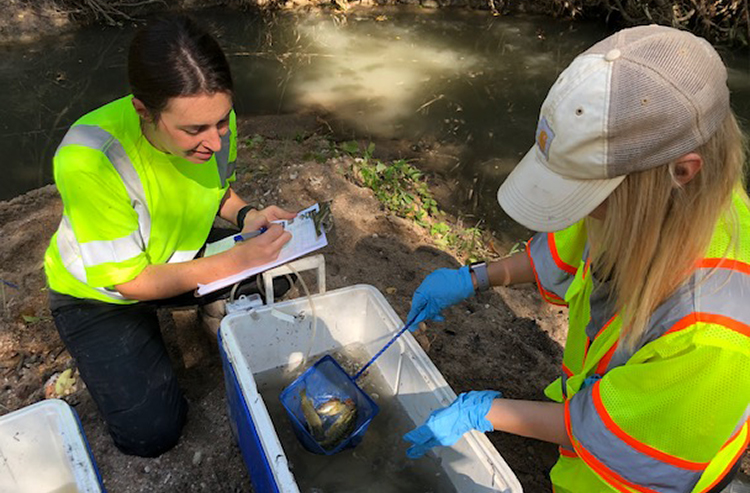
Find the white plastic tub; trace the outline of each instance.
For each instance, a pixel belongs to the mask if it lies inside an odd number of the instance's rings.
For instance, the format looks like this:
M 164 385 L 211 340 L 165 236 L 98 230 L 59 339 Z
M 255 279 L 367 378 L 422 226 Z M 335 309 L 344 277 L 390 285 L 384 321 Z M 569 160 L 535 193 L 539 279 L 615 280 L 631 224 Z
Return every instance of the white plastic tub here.
M 104 491 L 99 474 L 76 415 L 72 408 L 62 400 L 51 399 L 36 403 L 0 417 L 0 493 L 96 493 Z
M 294 493 L 299 491 L 262 397 L 257 390 L 253 374 L 286 365 L 296 366 L 309 344 L 313 317 L 306 297 L 229 315 L 222 321 L 219 337 L 227 388 L 230 418 L 256 491 Z M 372 286 L 358 285 L 313 296 L 318 323 L 310 360 L 315 361 L 321 356 L 337 348 L 356 343 L 363 344 L 370 356 L 374 355 L 402 325 L 401 321 L 380 292 Z M 375 365 L 412 421 L 421 424 L 434 409 L 450 404 L 457 396 L 408 331 L 376 361 Z M 456 489 L 460 493 L 522 492 L 519 481 L 485 435 L 472 431 L 453 446 L 436 448 L 442 467 Z

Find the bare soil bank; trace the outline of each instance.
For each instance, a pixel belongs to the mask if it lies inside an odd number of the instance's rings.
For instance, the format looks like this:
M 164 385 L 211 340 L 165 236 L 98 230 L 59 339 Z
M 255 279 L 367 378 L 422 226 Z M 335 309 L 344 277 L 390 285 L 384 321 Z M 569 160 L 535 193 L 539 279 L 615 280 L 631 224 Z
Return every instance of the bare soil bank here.
M 263 136 L 263 143 L 243 144 L 239 156 L 237 193 L 257 205 L 277 204 L 294 210 L 318 201 L 332 200 L 335 225 L 325 252 L 330 290 L 359 283 L 372 284 L 383 292 L 396 311 L 405 319 L 412 294 L 425 275 L 438 267 L 458 267 L 457 259 L 435 247 L 430 236 L 412 223 L 386 213 L 369 190 L 354 185 L 343 176 L 350 159 L 330 156 L 330 143 L 319 135 L 318 121 L 313 117 L 254 117 L 241 123 L 240 142 L 254 133 Z M 249 478 L 233 438 L 226 414 L 224 385 L 218 351 L 198 326 L 194 310 L 161 313 L 165 336 L 179 377 L 191 405 L 184 435 L 177 447 L 156 460 L 124 456 L 114 446 L 85 388 L 66 398 L 76 408 L 109 492 L 251 492 Z M 419 331 L 416 338 L 456 392 L 477 389 L 497 389 L 512 398 L 543 399 L 543 387 L 558 375 L 567 322 L 564 311 L 542 302 L 532 285 L 514 289 L 496 289 L 448 310 L 445 323 L 433 323 Z M 43 384 L 50 375 L 75 365 L 58 337 L 48 309 L 42 263 L 44 250 L 59 221 L 62 207 L 54 186 L 48 186 L 0 204 L 0 278 L 15 284 L 19 289 L 4 287 L 0 316 L 0 415 L 43 399 Z M 519 478 L 526 492 L 551 491 L 547 474 L 557 457 L 555 445 L 493 432 L 489 437 Z M 407 146 L 397 142 L 379 144 L 381 159 L 398 157 Z M 431 183 L 432 188 L 446 187 L 436 176 Z

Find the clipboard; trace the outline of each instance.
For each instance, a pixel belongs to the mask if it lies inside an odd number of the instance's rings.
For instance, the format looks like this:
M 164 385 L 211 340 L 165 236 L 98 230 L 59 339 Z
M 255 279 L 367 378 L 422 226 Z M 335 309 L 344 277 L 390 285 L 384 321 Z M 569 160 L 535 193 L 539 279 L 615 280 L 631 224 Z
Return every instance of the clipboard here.
M 205 284 L 199 284 L 195 292 L 196 296 L 202 296 L 239 282 L 251 276 L 288 262 L 324 247 L 328 245 L 326 234 L 326 228 L 321 226 L 323 219 L 328 220 L 328 213 L 321 215 L 321 205 L 317 203 L 312 206 L 300 211 L 294 219 L 281 221 L 285 229 L 291 233 L 292 238 L 280 251 L 277 259 L 269 263 L 251 268 L 230 276 Z M 214 255 L 225 251 L 234 246 L 234 234 L 217 241 L 206 245 L 206 256 Z M 324 204 L 324 213 L 328 207 Z

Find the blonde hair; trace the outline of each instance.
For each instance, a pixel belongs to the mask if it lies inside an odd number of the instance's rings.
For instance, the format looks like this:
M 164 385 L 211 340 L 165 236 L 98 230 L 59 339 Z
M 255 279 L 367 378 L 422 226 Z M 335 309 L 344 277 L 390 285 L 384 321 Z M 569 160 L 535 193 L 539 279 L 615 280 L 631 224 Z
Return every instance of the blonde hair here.
M 718 220 L 724 215 L 734 234 L 732 248 L 736 248 L 739 226 L 734 207 L 730 207 L 733 192 L 739 193 L 747 200 L 743 185 L 746 148 L 745 138 L 731 112 L 721 127 L 707 142 L 694 151 L 702 157 L 702 167 L 691 181 L 682 186 L 674 178 L 674 163 L 629 175 L 609 197 L 606 206 L 606 216 L 603 221 L 586 218 L 592 254 L 592 269 L 599 278 L 611 280 L 610 296 L 614 298 L 616 310 L 624 318 L 620 345 L 633 351 L 647 328 L 650 316 L 691 274 L 706 251 Z

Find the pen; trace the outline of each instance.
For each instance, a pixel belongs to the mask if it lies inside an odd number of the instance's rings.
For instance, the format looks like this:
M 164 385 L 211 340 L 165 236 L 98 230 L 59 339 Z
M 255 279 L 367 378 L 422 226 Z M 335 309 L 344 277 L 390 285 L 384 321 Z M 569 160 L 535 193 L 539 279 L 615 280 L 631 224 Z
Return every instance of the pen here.
M 248 240 L 256 237 L 264 233 L 268 229 L 264 226 L 257 230 L 249 232 L 243 233 L 238 234 L 233 237 L 234 241 L 237 242 Z

